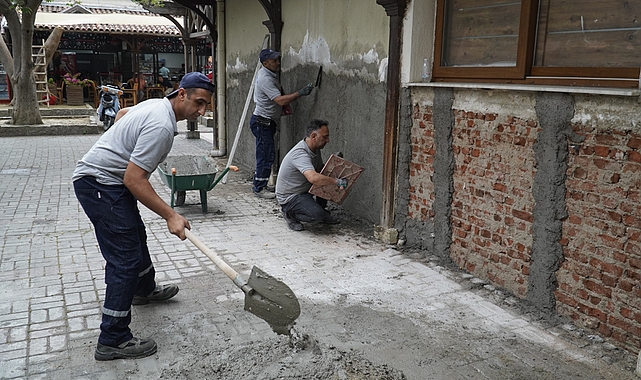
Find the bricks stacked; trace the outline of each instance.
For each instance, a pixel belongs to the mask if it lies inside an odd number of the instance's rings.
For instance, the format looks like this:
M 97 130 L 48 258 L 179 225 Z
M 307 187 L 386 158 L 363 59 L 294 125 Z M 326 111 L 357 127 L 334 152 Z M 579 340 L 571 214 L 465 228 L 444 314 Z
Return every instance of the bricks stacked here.
M 584 326 L 616 340 L 624 348 L 636 353 L 641 347 L 641 135 L 637 129 L 601 131 L 580 125 L 573 125 L 572 130 L 586 138 L 582 144 L 568 143 L 567 178 L 565 184 L 567 217 L 563 221 L 561 244 L 564 256 L 562 266 L 555 274 L 558 285 L 555 295 L 557 310 Z M 450 257 L 463 269 L 510 291 L 522 298 L 527 297 L 533 241 L 534 178 L 537 171 L 534 148 L 541 131 L 536 120 L 526 120 L 505 114 L 477 113 L 454 109 L 454 125 L 452 135 L 454 162 L 451 214 L 452 241 L 449 250 Z M 433 110 L 430 104 L 415 103 L 413 111 L 408 219 L 434 224 L 434 166 L 435 142 L 444 137 L 434 135 Z M 564 139 L 558 146 L 564 150 Z
M 432 179 L 434 156 L 435 152 L 434 131 L 434 127 L 432 119 L 432 107 L 430 106 L 415 104 L 413 111 L 413 118 L 414 120 L 411 133 L 411 151 L 412 156 L 410 166 L 408 217 L 412 219 L 416 219 L 423 222 L 434 217 L 431 207 L 434 197 L 434 185 Z
M 567 208 L 570 216 L 564 221 L 562 242 L 566 259 L 558 273 L 559 287 L 556 293 L 559 311 L 618 341 L 631 350 L 638 350 L 641 346 L 641 135 L 629 132 L 592 130 L 578 126 L 573 129 L 587 138 L 576 151 L 570 150 L 567 187 Z
M 533 199 L 530 189 L 534 178 L 534 156 L 532 148 L 536 134 L 536 123 L 512 117 L 498 119 L 496 114 L 482 114 L 456 110 L 453 137 L 453 147 L 455 160 L 453 205 L 452 216 L 453 243 L 451 249 L 451 256 L 459 266 L 478 276 L 488 279 L 522 297 L 526 295 L 532 236 L 531 232 Z

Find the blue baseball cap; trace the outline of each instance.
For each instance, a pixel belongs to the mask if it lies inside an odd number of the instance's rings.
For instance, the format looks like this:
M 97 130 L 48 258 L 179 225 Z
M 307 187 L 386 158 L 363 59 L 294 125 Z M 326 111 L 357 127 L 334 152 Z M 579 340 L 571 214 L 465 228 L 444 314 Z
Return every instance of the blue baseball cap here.
M 281 53 L 280 52 L 269 49 L 263 49 L 260 53 L 260 62 L 263 63 L 267 60 L 270 59 L 276 59 L 280 57 Z
M 199 72 L 191 72 L 186 74 L 185 74 L 180 82 L 179 89 L 175 90 L 165 97 L 170 98 L 174 96 L 178 93 L 180 88 L 188 89 L 191 88 L 201 88 L 213 93 L 215 92 L 215 85 L 211 82 L 207 76 Z

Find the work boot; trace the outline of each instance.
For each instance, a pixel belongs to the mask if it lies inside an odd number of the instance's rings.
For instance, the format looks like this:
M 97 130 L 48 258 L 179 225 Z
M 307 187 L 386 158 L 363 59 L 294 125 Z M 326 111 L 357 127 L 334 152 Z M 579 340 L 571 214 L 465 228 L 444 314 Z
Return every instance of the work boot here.
M 158 302 L 165 301 L 173 297 L 177 294 L 179 290 L 178 286 L 174 284 L 168 285 L 157 285 L 152 293 L 145 297 L 135 295 L 132 301 L 132 305 L 144 305 L 150 302 Z
M 340 223 L 340 219 L 330 214 L 321 221 L 321 223 L 326 224 L 338 224 Z
M 285 212 L 283 212 L 283 216 L 287 223 L 289 228 L 292 230 L 297 231 L 302 231 L 304 228 L 302 224 L 302 223 L 292 216 Z
M 157 346 L 155 341 L 151 339 L 142 339 L 134 337 L 130 340 L 123 343 L 116 347 L 108 346 L 98 343 L 94 354 L 95 360 L 104 361 L 118 359 L 133 359 L 146 357 L 154 354 L 157 350 Z
M 255 196 L 264 199 L 273 199 L 276 197 L 275 193 L 267 191 L 267 190 L 263 188 L 258 192 L 254 192 Z

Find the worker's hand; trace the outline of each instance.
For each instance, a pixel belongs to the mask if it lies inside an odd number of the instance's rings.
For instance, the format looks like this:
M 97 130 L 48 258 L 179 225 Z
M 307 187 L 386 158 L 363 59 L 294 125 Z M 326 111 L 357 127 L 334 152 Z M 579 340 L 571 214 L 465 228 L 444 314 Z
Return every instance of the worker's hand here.
M 341 188 L 339 189 L 344 189 L 348 186 L 348 182 L 347 179 L 343 178 L 339 178 L 338 180 L 337 178 L 337 187 Z
M 171 234 L 178 236 L 181 240 L 185 240 L 186 238 L 184 230 L 186 229 L 190 229 L 190 225 L 186 218 L 181 215 L 175 212 L 167 221 L 167 225 L 169 230 Z
M 305 96 L 309 95 L 312 91 L 314 87 L 311 83 L 309 84 L 308 84 L 304 87 L 298 91 L 299 95 L 301 96 Z

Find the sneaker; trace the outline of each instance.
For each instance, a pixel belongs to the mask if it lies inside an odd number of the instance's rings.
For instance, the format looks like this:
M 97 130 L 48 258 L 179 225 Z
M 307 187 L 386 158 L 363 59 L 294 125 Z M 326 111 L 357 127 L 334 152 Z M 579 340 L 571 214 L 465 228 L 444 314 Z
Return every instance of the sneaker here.
M 267 185 L 263 189 L 273 193 L 274 191 L 275 193 L 275 186 L 271 186 Z
M 132 305 L 144 305 L 150 302 L 158 302 L 165 301 L 173 297 L 177 294 L 179 290 L 178 286 L 174 284 L 168 285 L 156 285 L 156 287 L 152 293 L 146 297 L 134 295 L 134 297 L 132 301 Z
M 96 360 L 101 361 L 120 359 L 133 359 L 146 357 L 154 354 L 157 350 L 157 346 L 155 341 L 151 339 L 142 339 L 134 337 L 130 340 L 123 343 L 116 347 L 107 346 L 99 343 L 97 345 L 94 356 Z
M 275 193 L 267 191 L 266 189 L 260 189 L 262 190 L 258 192 L 254 192 L 254 195 L 257 197 L 264 199 L 273 199 L 276 197 Z
M 321 221 L 321 223 L 326 224 L 338 224 L 340 223 L 340 219 L 330 214 L 330 215 L 325 218 Z
M 302 231 L 304 228 L 301 222 L 300 221 L 284 212 L 283 211 L 283 216 L 287 223 L 289 228 L 292 230 L 297 231 Z

